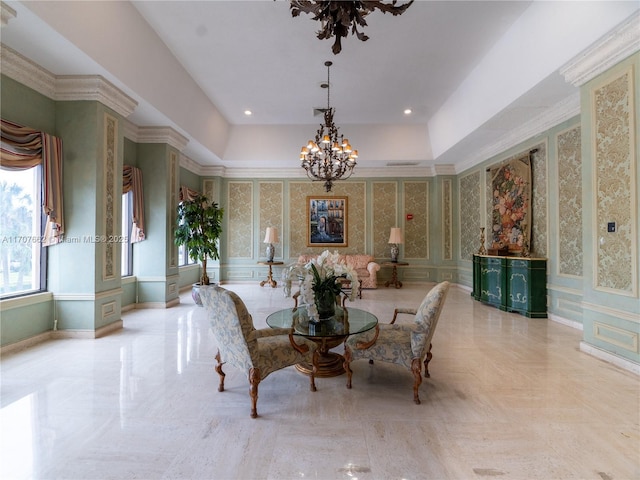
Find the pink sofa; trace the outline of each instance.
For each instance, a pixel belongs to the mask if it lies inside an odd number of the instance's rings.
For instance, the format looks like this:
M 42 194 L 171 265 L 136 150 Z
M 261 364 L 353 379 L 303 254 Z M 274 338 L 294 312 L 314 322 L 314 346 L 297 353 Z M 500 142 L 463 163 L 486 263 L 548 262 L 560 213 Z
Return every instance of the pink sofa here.
M 377 273 L 380 269 L 380 265 L 376 263 L 374 257 L 370 255 L 360 254 L 346 254 L 344 255 L 340 255 L 340 261 L 344 261 L 348 265 L 355 270 L 361 283 L 361 289 L 377 289 Z M 305 255 L 300 255 L 298 259 L 298 264 L 306 264 L 318 256 L 315 254 L 307 254 Z

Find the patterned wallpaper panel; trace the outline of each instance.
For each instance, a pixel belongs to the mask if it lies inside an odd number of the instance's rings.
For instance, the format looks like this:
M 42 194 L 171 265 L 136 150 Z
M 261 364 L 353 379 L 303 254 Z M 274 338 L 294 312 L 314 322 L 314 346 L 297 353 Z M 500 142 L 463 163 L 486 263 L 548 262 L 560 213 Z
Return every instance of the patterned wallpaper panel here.
M 578 126 L 567 131 L 559 133 L 557 137 L 557 154 L 558 170 L 557 174 L 558 190 L 558 202 L 557 209 L 559 234 L 557 239 L 558 263 L 558 273 L 565 275 L 582 276 L 583 272 L 582 223 L 582 168 L 581 145 L 581 128 Z
M 597 256 L 596 269 L 596 286 L 635 293 L 634 266 L 636 261 L 633 250 L 633 233 L 636 228 L 638 210 L 636 205 L 633 150 L 632 146 L 635 142 L 633 128 L 633 115 L 631 87 L 633 81 L 631 69 L 592 92 L 593 110 L 595 114 L 593 125 L 594 155 L 594 170 L 596 177 L 595 235 L 596 243 L 594 247 Z M 617 230 L 615 234 L 607 233 L 607 224 L 610 220 L 617 223 Z
M 532 215 L 533 223 L 531 231 L 531 241 L 530 245 L 532 256 L 543 257 L 547 257 L 547 232 L 548 228 L 547 215 L 547 201 L 548 197 L 547 186 L 547 142 L 534 146 L 532 150 L 537 148 L 537 152 L 533 154 L 531 167 L 532 169 Z
M 227 242 L 229 258 L 252 258 L 253 232 L 252 226 L 253 224 L 252 216 L 253 202 L 252 194 L 253 192 L 253 183 L 249 182 L 229 181 L 228 186 L 227 208 L 225 211 L 228 221 Z
M 463 260 L 472 260 L 473 254 L 477 252 L 480 247 L 480 235 L 481 219 L 479 207 L 480 201 L 481 181 L 480 172 L 475 172 L 460 179 L 459 198 L 460 196 L 460 258 Z
M 429 194 L 429 182 L 404 182 L 404 214 L 413 214 L 413 219 L 405 221 L 405 230 L 404 234 L 405 238 L 404 253 L 405 258 L 412 258 L 429 259 L 429 202 L 428 198 Z
M 341 253 L 370 253 L 365 251 L 366 207 L 366 191 L 364 182 L 337 182 L 333 187 L 331 192 L 327 195 L 321 182 L 307 182 L 289 182 L 290 234 L 290 257 L 295 258 L 301 254 L 321 253 L 327 247 L 307 247 L 307 240 L 308 228 L 307 223 L 306 199 L 308 195 L 328 196 L 348 196 L 347 238 L 348 246 L 334 249 Z
M 373 255 L 378 258 L 390 258 L 390 247 L 388 243 L 390 228 L 402 225 L 397 225 L 397 182 L 373 182 L 373 197 L 372 201 L 373 215 L 373 224 L 375 227 L 373 242 Z M 406 239 L 406 232 L 403 233 Z
M 452 207 L 452 181 L 449 179 L 444 179 L 442 185 L 442 230 L 443 252 L 443 259 L 447 260 L 451 260 L 453 256 Z
M 260 257 L 266 256 L 266 246 L 263 242 L 267 227 L 275 227 L 278 231 L 279 242 L 274 244 L 275 250 L 275 259 L 282 258 L 283 252 L 283 218 L 283 182 L 261 182 L 259 187 L 260 195 L 260 230 L 258 235 L 258 239 L 260 243 L 259 254 Z
M 108 238 L 113 236 L 116 232 L 114 209 L 117 204 L 115 197 L 118 190 L 116 186 L 117 179 L 120 179 L 122 174 L 116 169 L 117 155 L 117 132 L 118 124 L 117 119 L 105 113 L 104 138 L 104 195 L 106 200 L 103 204 L 104 226 L 104 233 Z M 115 258 L 116 250 L 114 242 L 104 242 L 102 246 L 103 252 L 103 267 L 102 276 L 103 280 L 111 279 L 115 277 L 116 271 L 116 262 Z

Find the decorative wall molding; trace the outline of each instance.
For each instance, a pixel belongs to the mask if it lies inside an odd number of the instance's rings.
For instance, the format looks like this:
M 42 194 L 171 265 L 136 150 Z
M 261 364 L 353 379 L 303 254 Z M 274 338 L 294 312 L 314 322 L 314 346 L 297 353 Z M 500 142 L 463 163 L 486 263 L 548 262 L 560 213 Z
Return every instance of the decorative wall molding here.
M 636 52 L 640 50 L 640 9 L 617 27 L 565 65 L 560 70 L 566 81 L 576 86 L 581 86 L 618 63 Z
M 51 302 L 54 298 L 52 292 L 43 292 L 45 293 L 40 293 L 18 297 L 0 300 L 0 313 L 11 309 L 25 307 L 42 303 Z
M 497 141 L 480 149 L 461 163 L 457 164 L 456 173 L 460 173 L 475 166 L 480 163 L 538 135 L 580 114 L 580 93 L 577 92 L 554 105 L 524 124 L 511 130 Z
M 0 2 L 0 6 L 1 24 L 4 25 L 8 24 L 8 22 L 14 18 L 16 18 L 16 11 L 4 2 Z
M 136 141 L 139 143 L 156 143 L 167 144 L 181 151 L 188 145 L 188 139 L 172 128 L 167 126 L 162 127 L 138 127 L 137 132 Z
M 618 347 L 633 353 L 638 353 L 639 339 L 639 334 L 632 332 L 599 322 L 593 322 L 593 334 L 596 339 Z
M 99 102 L 112 109 L 117 113 L 126 118 L 134 111 L 138 103 L 100 75 L 88 75 L 86 76 L 57 76 L 55 84 L 55 100 L 62 101 L 87 100 Z
M 115 296 L 122 295 L 124 289 L 120 288 L 109 290 L 101 292 L 91 293 L 61 294 L 53 294 L 53 299 L 56 301 L 94 301 Z
M 606 315 L 624 320 L 638 324 L 640 324 L 640 314 L 635 314 L 631 312 L 624 311 L 617 309 L 587 302 L 582 302 L 581 304 L 584 310 L 589 310 L 598 313 Z
M 0 44 L 0 48 L 1 70 L 3 74 L 49 98 L 55 100 L 55 76 L 51 73 L 7 46 Z
M 56 76 L 50 72 L 5 45 L 0 45 L 0 52 L 3 74 L 51 99 L 58 101 L 87 100 L 100 102 L 124 117 L 128 117 L 137 106 L 137 102 L 101 76 L 97 75 L 75 76 Z

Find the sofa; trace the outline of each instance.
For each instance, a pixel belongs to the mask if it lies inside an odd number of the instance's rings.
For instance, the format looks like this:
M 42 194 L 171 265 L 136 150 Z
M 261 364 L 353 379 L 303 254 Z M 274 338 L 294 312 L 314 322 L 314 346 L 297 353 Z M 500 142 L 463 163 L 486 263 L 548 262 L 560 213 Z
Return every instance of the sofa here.
M 360 289 L 377 289 L 377 273 L 380 269 L 380 265 L 373 260 L 375 260 L 373 256 L 364 254 L 340 254 L 340 261 L 345 263 L 356 271 L 360 284 Z M 307 264 L 318 256 L 315 254 L 307 254 L 305 255 L 300 255 L 298 259 L 298 264 Z

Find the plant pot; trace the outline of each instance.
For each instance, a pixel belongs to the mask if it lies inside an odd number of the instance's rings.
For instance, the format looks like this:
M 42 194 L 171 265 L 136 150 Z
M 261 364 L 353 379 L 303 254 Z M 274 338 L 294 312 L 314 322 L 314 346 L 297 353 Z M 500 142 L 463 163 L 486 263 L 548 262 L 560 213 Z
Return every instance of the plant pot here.
M 197 305 L 201 307 L 203 306 L 202 300 L 201 299 L 199 290 L 201 285 L 200 283 L 194 283 L 192 286 L 192 290 L 191 292 L 192 298 L 196 304 Z

